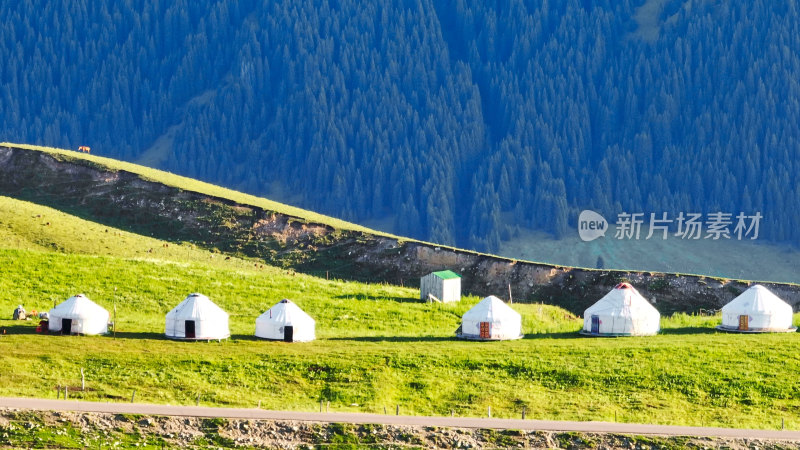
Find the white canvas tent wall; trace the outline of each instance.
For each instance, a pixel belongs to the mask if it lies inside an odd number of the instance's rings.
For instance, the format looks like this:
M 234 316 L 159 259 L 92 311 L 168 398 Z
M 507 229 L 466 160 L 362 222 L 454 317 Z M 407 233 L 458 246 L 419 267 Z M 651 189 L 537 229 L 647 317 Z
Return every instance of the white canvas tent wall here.
M 660 329 L 660 314 L 637 290 L 627 283 L 620 283 L 611 291 L 584 312 L 584 325 L 581 333 L 592 336 L 632 336 L 653 335 L 658 333 Z
M 224 339 L 230 337 L 229 326 L 229 315 L 207 297 L 198 293 L 192 293 L 166 315 L 165 333 L 167 337 L 175 339 L 200 340 Z
M 449 270 L 434 272 L 421 278 L 420 283 L 420 300 L 428 300 L 428 296 L 431 295 L 442 302 L 447 303 L 460 301 L 461 297 L 461 276 L 454 272 Z
M 63 334 L 79 334 L 94 335 L 108 333 L 109 312 L 89 299 L 84 294 L 79 294 L 70 298 L 56 306 L 48 312 L 49 321 L 48 328 L 50 332 L 60 332 Z
M 256 323 L 255 336 L 266 339 L 281 340 L 288 342 L 305 342 L 315 340 L 315 320 L 301 309 L 294 303 L 287 299 L 283 299 L 256 319 Z
M 476 340 L 499 340 L 518 339 L 522 337 L 521 328 L 521 316 L 497 297 L 490 295 L 477 304 L 462 316 L 462 325 L 457 337 Z
M 749 332 L 789 332 L 797 330 L 792 324 L 793 316 L 793 308 L 762 285 L 754 285 L 725 305 L 722 309 L 722 324 L 716 328 L 726 331 Z

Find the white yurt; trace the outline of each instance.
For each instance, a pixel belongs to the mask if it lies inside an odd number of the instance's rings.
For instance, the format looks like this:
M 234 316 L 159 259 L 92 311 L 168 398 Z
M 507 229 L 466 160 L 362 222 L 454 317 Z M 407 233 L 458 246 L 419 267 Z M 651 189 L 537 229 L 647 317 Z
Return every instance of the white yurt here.
M 204 295 L 197 293 L 192 293 L 166 315 L 166 322 L 165 333 L 167 337 L 174 339 L 199 340 L 220 340 L 230 337 L 228 314 Z
M 108 332 L 109 312 L 105 309 L 89 299 L 83 294 L 79 294 L 70 298 L 56 306 L 48 312 L 49 321 L 48 328 L 50 332 L 59 332 L 62 334 L 80 334 L 91 335 L 104 334 Z
M 482 300 L 462 316 L 462 324 L 456 337 L 474 340 L 506 340 L 522 338 L 521 327 L 521 315 L 495 296 L 489 296 Z
M 619 283 L 615 288 L 586 310 L 584 314 L 584 324 L 581 334 L 593 336 L 634 336 L 655 335 L 660 331 L 660 313 L 634 288 L 628 283 Z
M 287 299 L 283 299 L 261 315 L 256 320 L 255 336 L 260 338 L 276 340 L 282 340 L 285 342 L 305 342 L 315 340 L 315 320 L 293 302 Z
M 725 331 L 748 332 L 752 333 L 765 332 L 791 332 L 796 330 L 792 323 L 793 319 L 793 308 L 762 285 L 753 285 L 722 308 L 722 324 L 716 328 Z

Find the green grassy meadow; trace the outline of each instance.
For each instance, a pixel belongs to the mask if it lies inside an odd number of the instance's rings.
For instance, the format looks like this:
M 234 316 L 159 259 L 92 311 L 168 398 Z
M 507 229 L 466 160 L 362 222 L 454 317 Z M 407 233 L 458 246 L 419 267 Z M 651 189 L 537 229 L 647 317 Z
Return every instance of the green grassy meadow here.
M 419 303 L 416 289 L 317 278 L 174 243 L 167 243 L 86 221 L 45 207 L 4 197 L 0 199 L 0 314 L 8 319 L 17 303 L 42 312 L 72 295 L 82 292 L 117 315 L 117 336 L 53 336 L 35 334 L 35 322 L 0 320 L 7 334 L 0 336 L 0 395 L 56 398 L 56 386 L 80 387 L 80 368 L 85 369 L 88 390 L 70 395 L 89 400 L 128 401 L 135 389 L 137 401 L 176 404 L 214 405 L 302 410 L 317 410 L 321 399 L 336 411 L 392 412 L 397 404 L 403 414 L 482 416 L 490 405 L 494 417 L 518 417 L 525 406 L 528 418 L 617 421 L 736 427 L 776 428 L 783 417 L 787 428 L 800 429 L 796 408 L 800 405 L 798 334 L 738 335 L 714 332 L 719 317 L 677 315 L 662 320 L 662 335 L 639 338 L 590 339 L 577 336 L 582 321 L 561 308 L 538 304 L 512 305 L 523 317 L 524 340 L 503 342 L 466 342 L 453 339 L 461 314 L 481 299 L 470 296 L 453 305 Z M 222 342 L 180 342 L 163 339 L 164 315 L 190 292 L 204 293 L 230 313 L 232 338 Z M 317 320 L 317 342 L 289 344 L 257 340 L 253 336 L 255 317 L 282 298 L 291 298 Z

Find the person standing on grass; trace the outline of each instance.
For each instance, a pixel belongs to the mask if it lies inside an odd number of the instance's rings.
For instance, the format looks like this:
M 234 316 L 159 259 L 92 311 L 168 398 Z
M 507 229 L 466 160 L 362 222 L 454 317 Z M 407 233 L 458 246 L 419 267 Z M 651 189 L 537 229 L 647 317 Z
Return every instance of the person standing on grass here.
M 13 316 L 13 320 L 25 320 L 26 318 L 26 314 L 25 310 L 22 305 L 18 305 L 18 306 L 14 311 Z

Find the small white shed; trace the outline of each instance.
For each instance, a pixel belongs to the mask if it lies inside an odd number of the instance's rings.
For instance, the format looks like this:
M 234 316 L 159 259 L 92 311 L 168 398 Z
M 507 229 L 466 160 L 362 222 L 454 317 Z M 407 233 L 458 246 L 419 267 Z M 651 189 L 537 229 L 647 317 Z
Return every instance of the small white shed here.
M 447 303 L 460 301 L 461 295 L 461 276 L 450 270 L 445 270 L 432 273 L 421 278 L 420 287 L 420 300 L 428 300 L 429 295 L 442 302 Z

